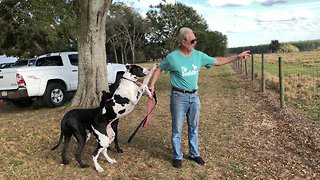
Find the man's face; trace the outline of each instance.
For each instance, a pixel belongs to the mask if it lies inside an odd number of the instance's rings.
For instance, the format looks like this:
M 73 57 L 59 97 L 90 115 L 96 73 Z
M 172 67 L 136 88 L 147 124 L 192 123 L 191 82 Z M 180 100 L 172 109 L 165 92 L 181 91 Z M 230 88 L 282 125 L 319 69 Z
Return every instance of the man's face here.
M 192 51 L 194 49 L 197 42 L 197 40 L 194 34 L 195 33 L 188 33 L 187 36 L 187 38 L 182 42 L 184 47 L 189 51 Z

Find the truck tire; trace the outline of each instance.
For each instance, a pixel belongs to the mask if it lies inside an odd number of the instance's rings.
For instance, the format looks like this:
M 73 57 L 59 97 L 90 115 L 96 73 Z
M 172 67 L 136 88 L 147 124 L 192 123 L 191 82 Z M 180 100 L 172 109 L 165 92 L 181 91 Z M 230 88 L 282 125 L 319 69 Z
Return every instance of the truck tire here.
M 13 105 L 20 108 L 30 107 L 33 103 L 34 101 L 31 99 L 24 99 L 22 100 L 18 100 L 12 101 Z
M 57 83 L 47 84 L 46 90 L 43 96 L 44 102 L 46 106 L 51 108 L 56 107 L 63 106 L 66 101 L 66 92 L 65 87 L 60 84 Z

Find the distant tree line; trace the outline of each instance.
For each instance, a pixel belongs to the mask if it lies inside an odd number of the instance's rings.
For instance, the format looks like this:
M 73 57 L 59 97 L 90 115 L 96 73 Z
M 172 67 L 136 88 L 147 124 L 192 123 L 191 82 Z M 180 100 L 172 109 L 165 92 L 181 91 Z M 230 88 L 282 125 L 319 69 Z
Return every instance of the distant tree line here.
M 216 31 L 209 31 L 207 21 L 192 8 L 181 3 L 169 4 L 161 4 L 150 7 L 144 19 L 134 8 L 123 3 L 118 2 L 113 4 L 107 16 L 106 43 L 108 59 L 121 63 L 133 63 L 153 59 L 158 59 L 163 57 L 168 53 L 177 47 L 176 37 L 179 29 L 185 26 L 189 27 L 193 29 L 198 39 L 197 49 L 203 51 L 212 56 L 224 56 L 227 52 L 227 37 L 220 32 Z M 78 33 L 78 27 L 76 7 L 74 0 L 53 0 L 39 1 L 11 0 L 9 1 L 0 1 L 0 54 L 12 55 L 27 58 L 46 53 L 62 51 L 73 51 L 77 50 Z
M 290 44 L 291 44 L 298 48 L 301 51 L 307 51 L 318 50 L 320 47 L 320 40 L 306 40 L 308 41 L 304 41 L 290 42 Z
M 283 52 L 289 52 L 306 51 L 319 50 L 320 48 L 320 40 L 309 40 L 303 41 L 287 42 L 281 43 L 277 40 L 271 40 L 271 44 L 266 44 L 254 46 L 246 46 L 242 47 L 230 48 L 228 49 L 229 53 L 238 53 L 244 50 L 245 49 L 247 49 L 251 51 L 251 53 L 255 53 L 259 54 L 264 53 Z

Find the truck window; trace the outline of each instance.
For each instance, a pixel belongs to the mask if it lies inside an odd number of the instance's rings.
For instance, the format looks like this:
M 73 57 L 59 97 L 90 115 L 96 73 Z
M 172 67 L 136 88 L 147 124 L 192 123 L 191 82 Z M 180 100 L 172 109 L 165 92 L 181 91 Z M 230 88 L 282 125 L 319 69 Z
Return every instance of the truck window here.
M 28 66 L 34 66 L 36 61 L 36 58 L 31 58 L 33 59 L 29 59 L 28 62 Z
M 73 66 L 78 66 L 78 54 L 72 54 L 68 55 L 70 62 Z
M 49 57 L 44 57 L 37 59 L 36 64 L 36 66 L 63 66 L 62 60 L 60 56 L 47 56 Z

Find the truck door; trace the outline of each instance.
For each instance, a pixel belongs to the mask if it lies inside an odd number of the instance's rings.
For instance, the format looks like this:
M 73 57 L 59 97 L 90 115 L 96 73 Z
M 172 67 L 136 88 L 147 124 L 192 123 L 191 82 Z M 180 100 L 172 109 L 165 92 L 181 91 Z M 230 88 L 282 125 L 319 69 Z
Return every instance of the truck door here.
M 68 56 L 70 61 L 71 67 L 71 88 L 72 90 L 76 90 L 77 89 L 78 79 L 78 54 L 69 54 Z

